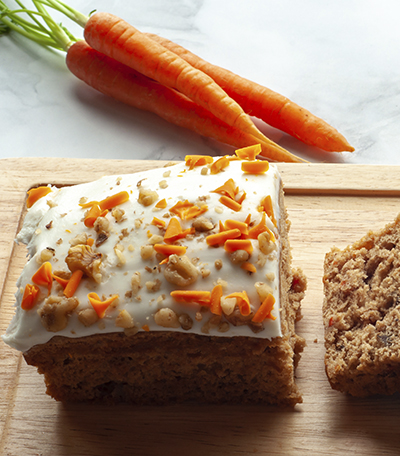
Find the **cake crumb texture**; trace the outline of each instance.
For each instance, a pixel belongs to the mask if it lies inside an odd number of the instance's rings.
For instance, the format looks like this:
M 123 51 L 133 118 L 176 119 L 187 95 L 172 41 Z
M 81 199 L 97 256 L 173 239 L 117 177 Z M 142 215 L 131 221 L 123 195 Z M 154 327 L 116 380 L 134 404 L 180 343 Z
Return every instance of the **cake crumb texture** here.
M 399 336 L 400 300 L 400 215 L 394 222 L 388 225 L 380 232 L 370 232 L 359 241 L 343 250 L 334 247 L 326 256 L 324 267 L 324 292 L 323 315 L 325 331 L 325 343 L 326 351 L 325 360 L 326 372 L 332 388 L 356 396 L 366 396 L 378 394 L 390 395 L 400 390 L 400 340 Z

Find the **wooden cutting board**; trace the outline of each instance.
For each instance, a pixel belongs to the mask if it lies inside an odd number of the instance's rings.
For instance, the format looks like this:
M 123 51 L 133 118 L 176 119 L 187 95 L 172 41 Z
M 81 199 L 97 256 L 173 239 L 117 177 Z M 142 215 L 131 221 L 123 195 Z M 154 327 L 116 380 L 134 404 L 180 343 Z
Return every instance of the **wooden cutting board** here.
M 324 372 L 324 349 L 321 310 L 322 298 L 322 271 L 324 255 L 334 245 L 342 247 L 355 241 L 371 229 L 378 229 L 391 222 L 400 210 L 400 176 L 399 167 L 314 164 L 279 164 L 285 185 L 286 203 L 291 221 L 291 241 L 295 266 L 301 266 L 308 278 L 308 290 L 303 305 L 303 319 L 298 325 L 298 331 L 308 342 L 296 374 L 305 401 L 292 410 L 261 406 L 217 406 L 181 405 L 162 407 L 97 406 L 83 404 L 63 405 L 46 396 L 43 380 L 34 368 L 27 366 L 19 353 L 0 342 L 0 455 L 114 455 L 245 455 L 251 454 L 288 455 L 331 455 L 342 454 L 369 455 L 400 455 L 400 396 L 355 399 L 331 390 Z M 67 185 L 93 180 L 105 174 L 121 174 L 162 166 L 166 162 L 62 159 L 34 159 L 0 159 L 1 184 L 0 189 L 0 333 L 4 333 L 13 313 L 13 298 L 15 283 L 25 261 L 26 250 L 13 242 L 23 217 L 26 190 L 37 184 L 49 183 Z

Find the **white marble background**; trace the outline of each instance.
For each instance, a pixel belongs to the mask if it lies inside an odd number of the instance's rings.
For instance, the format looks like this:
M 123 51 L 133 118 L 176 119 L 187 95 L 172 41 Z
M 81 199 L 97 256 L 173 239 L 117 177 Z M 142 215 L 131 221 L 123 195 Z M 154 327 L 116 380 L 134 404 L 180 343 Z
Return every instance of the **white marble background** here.
M 273 139 L 292 152 L 312 161 L 377 164 L 400 164 L 400 2 L 396 0 L 246 0 L 65 0 L 72 6 L 87 14 L 94 9 L 109 11 L 124 18 L 141 30 L 160 34 L 181 44 L 208 60 L 278 91 L 338 128 L 355 148 L 355 152 L 342 154 L 322 153 L 266 126 L 262 127 Z M 153 115 L 127 107 L 94 91 L 69 73 L 62 54 L 46 50 L 10 33 L 0 38 L 0 157 L 63 157 L 141 159 L 182 159 L 187 153 L 222 154 L 230 152 L 231 148 L 171 125 Z M 63 21 L 78 36 L 82 36 L 82 30 L 65 20 Z

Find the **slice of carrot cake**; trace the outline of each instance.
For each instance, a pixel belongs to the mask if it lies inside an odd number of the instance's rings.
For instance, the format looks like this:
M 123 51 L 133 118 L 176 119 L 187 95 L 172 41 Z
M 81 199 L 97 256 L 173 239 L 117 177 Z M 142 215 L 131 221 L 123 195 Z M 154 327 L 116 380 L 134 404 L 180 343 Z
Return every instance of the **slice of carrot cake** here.
M 130 175 L 108 176 L 94 182 L 63 188 L 48 186 L 30 190 L 27 202 L 29 208 L 17 241 L 27 244 L 30 257 L 19 279 L 16 297 L 16 313 L 3 340 L 23 353 L 27 363 L 36 366 L 45 379 L 48 394 L 60 401 L 123 401 L 140 404 L 163 403 L 191 400 L 214 403 L 228 402 L 294 405 L 302 400 L 293 375 L 305 341 L 295 333 L 295 323 L 300 317 L 300 304 L 306 286 L 303 273 L 292 270 L 288 234 L 289 224 L 283 200 L 282 183 L 276 166 L 255 159 L 257 147 L 240 150 L 232 157 L 187 156 L 185 163 Z

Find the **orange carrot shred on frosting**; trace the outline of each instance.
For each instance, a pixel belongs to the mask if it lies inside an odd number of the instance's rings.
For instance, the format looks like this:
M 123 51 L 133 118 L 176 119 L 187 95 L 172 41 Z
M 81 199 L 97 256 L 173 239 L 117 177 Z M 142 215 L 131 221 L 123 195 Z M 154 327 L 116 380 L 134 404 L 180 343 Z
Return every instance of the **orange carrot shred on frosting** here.
M 219 244 L 223 244 L 227 242 L 227 241 L 231 239 L 235 239 L 240 237 L 242 233 L 241 233 L 240 229 L 236 228 L 228 230 L 227 230 L 207 236 L 206 239 L 207 244 L 211 246 Z
M 224 156 L 215 161 L 211 166 L 210 169 L 211 174 L 216 174 L 218 173 L 228 166 L 230 162 L 228 158 Z
M 241 204 L 230 198 L 224 195 L 219 199 L 219 200 L 222 204 L 226 206 L 230 209 L 236 212 L 240 211 L 242 207 Z
M 167 256 L 174 254 L 181 256 L 185 254 L 186 252 L 187 247 L 185 246 L 176 245 L 160 244 L 155 244 L 153 247 L 156 252 Z
M 232 178 L 229 179 L 229 180 L 225 182 L 222 186 L 210 192 L 212 193 L 216 193 L 230 197 L 231 199 L 235 199 L 235 197 L 238 192 L 238 188 Z
M 42 286 L 47 286 L 48 290 L 48 294 L 50 294 L 51 289 L 53 280 L 52 271 L 52 266 L 50 262 L 44 262 L 37 271 L 32 277 L 32 281 L 37 285 Z
M 65 288 L 68 284 L 69 279 L 65 279 L 54 274 L 52 274 L 53 279 L 56 280 L 65 290 Z
M 160 228 L 164 228 L 166 224 L 166 221 L 156 218 L 158 217 L 153 217 L 151 224 L 156 226 Z
M 114 295 L 110 297 L 103 301 L 100 298 L 95 292 L 92 292 L 87 295 L 90 303 L 96 312 L 99 318 L 101 319 L 103 318 L 108 307 L 117 299 L 118 299 L 119 295 Z
M 241 205 L 245 199 L 247 195 L 246 192 L 243 191 L 242 195 L 241 195 L 237 201 L 237 203 Z
M 208 210 L 208 206 L 203 204 L 200 208 L 187 200 L 183 201 L 178 201 L 173 207 L 169 209 L 169 211 L 179 216 L 183 220 L 189 220 L 194 218 L 200 215 Z
M 243 316 L 247 316 L 250 314 L 251 310 L 249 298 L 245 290 L 242 292 L 235 292 L 225 297 L 228 298 L 236 298 L 236 304 L 239 308 L 240 312 Z
M 33 204 L 41 198 L 45 196 L 52 191 L 50 187 L 44 186 L 39 186 L 41 187 L 34 188 L 30 190 L 27 192 L 28 196 L 26 203 L 27 208 L 31 208 Z
M 75 270 L 72 274 L 64 290 L 64 295 L 69 298 L 73 296 L 74 296 L 75 293 L 79 285 L 84 274 L 83 271 L 79 270 Z
M 190 170 L 197 166 L 203 166 L 207 164 L 209 164 L 213 162 L 213 158 L 211 156 L 195 155 L 189 155 L 185 156 L 185 162 L 187 166 L 189 166 Z
M 275 237 L 274 235 L 267 226 L 266 223 L 266 213 L 264 212 L 263 211 L 261 220 L 259 224 L 254 226 L 250 229 L 248 234 L 251 239 L 257 239 L 260 234 L 264 232 L 268 232 L 270 234 L 271 238 L 272 241 L 275 242 Z
M 269 217 L 274 224 L 276 226 L 277 226 L 277 222 L 275 218 L 274 213 L 271 196 L 270 195 L 266 195 L 261 202 L 262 207 Z
M 32 309 L 35 305 L 40 291 L 38 287 L 29 283 L 25 286 L 24 292 L 21 303 L 21 307 L 22 309 L 27 311 Z
M 262 153 L 262 151 L 261 144 L 255 144 L 257 145 L 253 145 L 239 149 L 236 150 L 235 153 L 240 159 L 245 160 L 255 160 L 255 159 L 257 155 Z
M 243 222 L 236 220 L 227 219 L 225 222 L 225 227 L 228 229 L 239 229 L 243 235 L 247 235 L 248 233 L 248 224 L 245 222 Z
M 177 302 L 192 303 L 197 303 L 203 305 L 210 305 L 211 295 L 210 291 L 188 290 L 173 290 L 170 294 Z
M 150 330 L 149 326 L 146 324 L 142 326 L 142 329 L 147 332 L 151 331 Z
M 89 237 L 87 240 L 86 244 L 89 246 L 93 246 L 94 242 L 94 239 Z
M 156 203 L 155 207 L 159 209 L 165 209 L 167 207 L 167 203 L 165 198 L 161 200 Z
M 211 312 L 216 315 L 221 315 L 222 313 L 221 300 L 223 293 L 223 289 L 221 285 L 220 284 L 215 286 L 214 287 L 211 292 L 211 296 L 210 298 L 211 302 L 210 307 Z
M 85 216 L 84 223 L 86 227 L 90 228 L 94 226 L 94 224 L 99 217 L 104 217 L 108 212 L 108 210 L 102 210 L 98 204 L 94 204 L 89 210 L 87 214 Z
M 183 231 L 180 223 L 178 219 L 174 217 L 173 216 L 170 220 L 165 233 L 164 236 L 164 240 L 168 245 L 168 243 L 172 243 L 180 239 L 184 238 L 193 231 L 192 230 L 191 228 L 187 229 Z
M 252 319 L 253 322 L 261 322 L 268 318 L 272 320 L 276 320 L 276 317 L 271 314 L 271 312 L 273 308 L 275 303 L 275 299 L 273 295 L 269 293 L 257 311 Z
M 101 210 L 108 210 L 125 202 L 129 200 L 129 196 L 128 192 L 124 191 L 122 191 L 118 193 L 110 196 L 100 201 L 99 206 Z
M 229 253 L 236 252 L 234 251 L 240 250 L 244 250 L 250 254 L 253 252 L 253 246 L 250 240 L 246 239 L 230 239 L 225 242 L 224 247 L 225 251 Z
M 269 162 L 265 160 L 255 160 L 253 161 L 246 161 L 242 162 L 241 168 L 243 172 L 250 174 L 263 174 L 267 172 L 269 168 Z
M 257 272 L 257 270 L 253 263 L 247 262 L 243 262 L 240 267 L 244 270 L 249 271 L 247 272 L 253 273 Z

